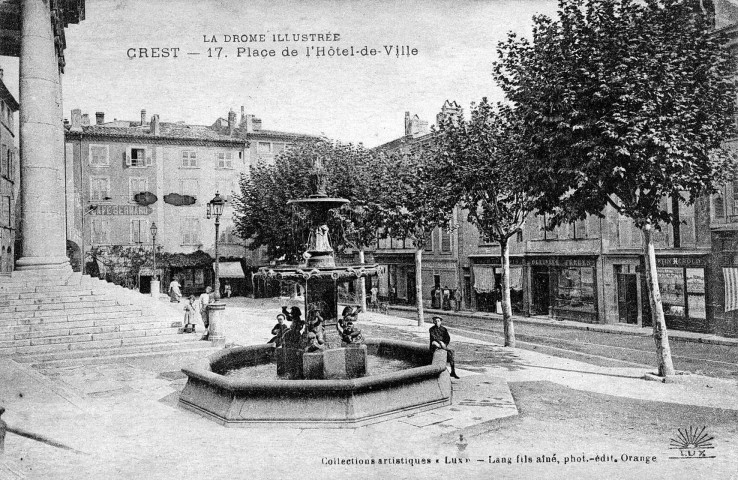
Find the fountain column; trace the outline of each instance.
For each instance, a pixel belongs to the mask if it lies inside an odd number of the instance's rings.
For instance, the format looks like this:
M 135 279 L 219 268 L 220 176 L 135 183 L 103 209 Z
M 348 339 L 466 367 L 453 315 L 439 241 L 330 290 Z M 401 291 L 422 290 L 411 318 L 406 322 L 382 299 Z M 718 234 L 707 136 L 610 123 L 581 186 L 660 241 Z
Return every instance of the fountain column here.
M 20 98 L 20 131 L 22 226 L 22 256 L 16 264 L 19 270 L 70 268 L 66 253 L 66 226 L 63 140 L 59 141 L 60 130 L 62 126 L 61 89 L 59 66 L 52 28 L 49 0 L 21 0 Z

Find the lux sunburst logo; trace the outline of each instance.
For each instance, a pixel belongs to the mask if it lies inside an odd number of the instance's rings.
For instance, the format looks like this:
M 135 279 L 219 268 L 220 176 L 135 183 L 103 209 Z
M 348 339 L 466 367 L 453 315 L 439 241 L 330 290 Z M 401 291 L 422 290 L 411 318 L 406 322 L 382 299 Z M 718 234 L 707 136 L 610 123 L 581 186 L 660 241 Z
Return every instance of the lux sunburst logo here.
M 670 459 L 686 459 L 709 458 L 715 458 L 715 455 L 707 455 L 708 450 L 716 448 L 711 441 L 715 439 L 706 432 L 706 427 L 694 427 L 690 426 L 689 429 L 678 429 L 678 433 L 675 437 L 670 439 L 670 449 L 674 449 L 679 450 L 679 456 L 671 456 Z

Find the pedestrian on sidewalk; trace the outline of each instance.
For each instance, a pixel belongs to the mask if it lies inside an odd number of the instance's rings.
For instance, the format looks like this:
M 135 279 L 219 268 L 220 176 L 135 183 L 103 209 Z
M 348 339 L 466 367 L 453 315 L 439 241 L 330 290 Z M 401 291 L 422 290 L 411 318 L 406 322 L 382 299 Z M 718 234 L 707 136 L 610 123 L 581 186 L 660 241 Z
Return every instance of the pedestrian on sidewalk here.
M 196 299 L 194 295 L 190 295 L 185 305 L 184 309 L 185 313 L 184 318 L 184 324 L 183 333 L 192 333 L 196 331 L 196 317 L 199 317 L 199 310 Z
M 458 312 L 461 308 L 462 300 L 462 296 L 461 289 L 457 288 L 454 293 L 454 310 Z
M 213 289 L 207 286 L 205 292 L 201 294 L 199 298 L 200 308 L 200 314 L 204 324 L 206 330 L 205 335 L 203 338 L 204 340 L 208 338 L 209 330 L 209 321 L 208 306 L 211 301 Z
M 441 325 L 442 321 L 442 318 L 438 316 L 434 316 L 433 319 L 434 326 L 429 329 L 430 339 L 430 349 L 432 354 L 439 349 L 445 350 L 447 355 L 447 360 L 451 368 L 451 377 L 458 379 L 458 377 L 455 371 L 455 367 L 454 350 L 448 346 L 451 340 L 447 329 Z
M 174 277 L 170 284 L 168 293 L 170 297 L 170 302 L 175 303 L 179 303 L 182 296 L 180 283 L 178 281 L 177 277 Z
M 450 302 L 451 300 L 451 293 L 450 289 L 446 286 L 444 286 L 442 293 L 442 309 L 445 310 L 450 310 L 451 308 Z
M 378 294 L 378 289 L 376 285 L 373 285 L 371 289 L 371 298 L 370 303 L 372 312 L 373 311 L 377 311 L 379 307 Z
M 442 290 L 439 285 L 435 285 L 435 290 L 433 296 L 433 308 L 439 309 L 441 308 L 441 304 Z

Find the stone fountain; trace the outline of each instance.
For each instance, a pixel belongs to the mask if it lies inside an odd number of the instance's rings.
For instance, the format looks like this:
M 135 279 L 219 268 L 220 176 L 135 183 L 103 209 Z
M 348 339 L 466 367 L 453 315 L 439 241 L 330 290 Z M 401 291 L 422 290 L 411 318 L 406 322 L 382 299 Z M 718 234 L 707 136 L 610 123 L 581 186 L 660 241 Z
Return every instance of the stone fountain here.
M 289 334 L 285 334 L 279 348 L 272 343 L 223 350 L 182 371 L 189 377 L 180 397 L 179 406 L 198 412 L 227 426 L 247 426 L 269 424 L 285 424 L 297 427 L 353 427 L 451 404 L 450 377 L 446 370 L 446 353 L 442 350 L 431 352 L 428 345 L 379 339 L 356 342 L 350 339 L 340 345 L 327 341 L 319 348 L 312 348 L 310 342 L 316 338 L 303 321 L 294 321 Z M 342 329 L 357 313 L 345 308 L 343 318 L 338 317 L 338 284 L 378 274 L 378 265 L 337 266 L 329 238 L 328 222 L 330 211 L 348 203 L 346 199 L 329 197 L 326 192 L 326 172 L 321 158 L 316 158 L 311 173 L 316 194 L 288 202 L 307 210 L 311 228 L 304 264 L 261 268 L 256 275 L 302 286 L 305 292 L 303 309 L 308 325 L 320 320 L 327 331 L 339 324 Z M 373 375 L 367 369 L 367 355 L 404 361 L 413 366 L 404 370 Z M 281 380 L 269 380 L 227 376 L 229 371 L 272 363 Z

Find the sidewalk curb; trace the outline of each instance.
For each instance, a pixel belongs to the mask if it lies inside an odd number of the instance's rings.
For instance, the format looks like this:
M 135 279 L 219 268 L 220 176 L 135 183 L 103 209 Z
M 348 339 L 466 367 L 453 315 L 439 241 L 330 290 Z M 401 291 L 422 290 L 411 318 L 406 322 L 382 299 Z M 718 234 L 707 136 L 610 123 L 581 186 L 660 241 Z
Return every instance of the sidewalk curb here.
M 651 328 L 627 327 L 613 327 L 606 324 L 582 324 L 569 321 L 549 320 L 527 317 L 513 316 L 514 322 L 518 323 L 553 327 L 567 329 L 581 330 L 622 335 L 650 337 L 652 333 Z M 727 338 L 703 334 L 682 332 L 671 330 L 667 332 L 670 340 L 683 342 L 730 346 L 738 346 L 738 339 Z M 424 309 L 425 313 L 461 317 L 473 320 L 491 320 L 501 323 L 503 317 L 499 314 L 478 312 L 428 309 Z M 401 312 L 415 312 L 415 307 L 411 307 L 396 305 L 390 305 L 390 311 Z

